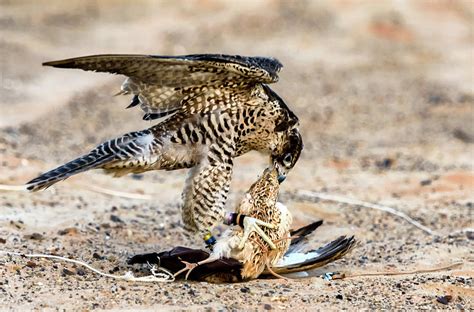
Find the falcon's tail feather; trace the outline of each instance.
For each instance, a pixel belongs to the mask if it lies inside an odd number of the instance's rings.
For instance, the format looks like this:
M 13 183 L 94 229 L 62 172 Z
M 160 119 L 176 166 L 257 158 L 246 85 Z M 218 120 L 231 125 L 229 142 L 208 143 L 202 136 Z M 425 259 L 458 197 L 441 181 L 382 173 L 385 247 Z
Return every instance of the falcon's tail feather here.
M 143 153 L 148 147 L 150 140 L 146 137 L 153 135 L 145 131 L 140 132 L 135 132 L 127 134 L 119 138 L 108 141 L 100 145 L 87 154 L 45 173 L 34 179 L 26 183 L 28 191 L 36 191 L 45 189 L 56 183 L 65 179 L 71 176 L 91 169 L 100 168 L 113 162 L 129 160 Z

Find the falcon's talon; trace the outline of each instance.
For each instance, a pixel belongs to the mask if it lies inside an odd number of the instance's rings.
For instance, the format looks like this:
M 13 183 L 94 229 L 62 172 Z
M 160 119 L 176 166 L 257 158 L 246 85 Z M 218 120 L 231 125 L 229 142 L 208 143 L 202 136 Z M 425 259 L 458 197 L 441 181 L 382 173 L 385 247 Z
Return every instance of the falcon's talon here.
M 238 247 L 239 249 L 243 249 L 245 244 L 249 237 L 252 232 L 256 232 L 270 247 L 273 251 L 276 247 L 272 240 L 269 237 L 259 226 L 262 226 L 272 229 L 276 228 L 273 224 L 267 223 L 262 221 L 255 218 L 250 217 L 246 216 L 243 221 L 244 234 L 243 234 L 242 238 Z

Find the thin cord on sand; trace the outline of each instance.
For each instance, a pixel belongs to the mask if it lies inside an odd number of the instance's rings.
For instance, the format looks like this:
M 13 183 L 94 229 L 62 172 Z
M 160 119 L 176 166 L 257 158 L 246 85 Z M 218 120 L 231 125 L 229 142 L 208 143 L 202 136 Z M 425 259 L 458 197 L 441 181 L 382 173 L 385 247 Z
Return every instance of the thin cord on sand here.
M 422 273 L 431 273 L 436 272 L 445 271 L 461 266 L 464 262 L 456 262 L 451 264 L 437 267 L 434 268 L 420 269 L 408 271 L 403 271 L 399 272 L 395 271 L 375 272 L 365 272 L 349 274 L 347 273 L 343 273 L 336 275 L 331 279 L 340 279 L 351 278 L 371 276 L 393 276 L 410 275 Z
M 153 195 L 126 192 L 113 190 L 94 185 L 88 185 L 76 183 L 71 183 L 76 187 L 103 194 L 113 196 L 132 199 L 149 200 L 153 199 Z M 26 192 L 27 190 L 25 185 L 10 185 L 0 184 L 0 191 L 16 191 L 20 192 L 24 191 Z
M 305 190 L 299 190 L 296 194 L 306 199 L 316 200 L 324 200 L 347 204 L 355 206 L 359 206 L 372 209 L 380 210 L 399 217 L 403 219 L 414 226 L 431 235 L 440 235 L 435 231 L 423 225 L 419 222 L 413 219 L 404 213 L 397 210 L 391 207 L 383 205 L 371 203 L 355 199 L 348 198 L 336 195 L 333 195 Z
M 15 252 L 4 251 L 0 251 L 0 254 L 5 254 L 5 255 L 22 257 L 33 258 L 44 258 L 58 260 L 62 261 L 76 264 L 87 268 L 97 274 L 106 277 L 122 280 L 136 282 L 172 282 L 175 280 L 173 274 L 167 270 L 163 268 L 159 267 L 157 268 L 153 266 L 150 269 L 152 275 L 140 277 L 136 277 L 130 271 L 123 275 L 114 275 L 103 272 L 95 268 L 84 262 L 59 256 L 43 254 L 26 254 Z
M 113 190 L 93 185 L 75 184 L 78 186 L 85 189 L 95 192 L 112 196 L 115 196 L 125 198 L 136 199 L 145 200 L 149 200 L 153 199 L 153 196 L 146 194 L 142 194 L 126 192 L 118 191 Z

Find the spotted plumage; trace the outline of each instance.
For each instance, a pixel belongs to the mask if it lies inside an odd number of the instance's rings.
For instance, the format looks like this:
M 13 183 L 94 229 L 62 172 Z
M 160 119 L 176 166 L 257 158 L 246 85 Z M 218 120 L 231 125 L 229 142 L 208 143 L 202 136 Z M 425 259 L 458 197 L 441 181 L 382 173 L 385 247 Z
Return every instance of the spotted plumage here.
M 261 221 L 269 223 L 275 226 L 275 229 L 263 228 L 262 229 L 274 243 L 276 248 L 272 249 L 257 233 L 252 233 L 242 248 L 238 248 L 243 236 L 242 229 L 235 227 L 226 231 L 223 236 L 217 243 L 211 257 L 220 258 L 230 258 L 238 260 L 243 264 L 241 275 L 243 279 L 251 279 L 256 278 L 263 272 L 266 267 L 271 267 L 277 263 L 283 256 L 289 248 L 291 242 L 290 235 L 290 227 L 292 223 L 292 215 L 284 205 L 277 201 L 279 191 L 278 170 L 274 167 L 266 169 L 262 176 L 253 184 L 237 208 L 236 212 L 242 214 L 248 215 Z
M 281 181 L 298 160 L 303 145 L 297 126 L 298 120 L 281 98 L 265 84 L 278 81 L 278 73 L 282 66 L 276 59 L 270 58 L 203 54 L 172 57 L 167 56 L 119 55 L 103 55 L 89 56 L 45 63 L 45 65 L 63 68 L 73 68 L 126 75 L 120 94 L 132 94 L 131 107 L 139 106 L 145 113 L 143 120 L 157 120 L 155 125 L 146 130 L 129 133 L 100 145 L 89 153 L 42 175 L 28 183 L 28 189 L 34 191 L 46 188 L 53 184 L 70 176 L 87 170 L 101 168 L 117 176 L 154 170 L 169 170 L 192 168 L 183 193 L 183 220 L 187 229 L 203 235 L 223 221 L 225 211 L 224 206 L 229 190 L 233 167 L 233 159 L 251 150 L 257 150 L 269 155 L 271 162 L 279 164 L 279 177 Z
M 250 188 L 236 209 L 236 214 L 249 216 L 263 222 L 273 225 L 273 228 L 264 227 L 260 228 L 273 244 L 273 248 L 259 233 L 252 232 L 249 237 L 245 239 L 245 230 L 239 227 L 234 227 L 226 230 L 219 239 L 215 245 L 212 253 L 207 257 L 195 250 L 180 250 L 186 253 L 174 261 L 173 271 L 177 277 L 182 274 L 187 278 L 201 279 L 214 282 L 248 280 L 257 278 L 261 275 L 278 274 L 283 274 L 308 270 L 321 266 L 338 259 L 351 250 L 355 243 L 354 238 L 342 236 L 328 244 L 316 250 L 304 251 L 308 246 L 307 236 L 322 224 L 322 221 L 312 223 L 295 231 L 289 230 L 292 223 L 292 216 L 287 207 L 278 201 L 279 187 L 277 164 L 266 169 L 263 174 Z M 179 267 L 178 262 L 182 262 L 183 266 Z M 192 273 L 197 269 L 199 273 Z

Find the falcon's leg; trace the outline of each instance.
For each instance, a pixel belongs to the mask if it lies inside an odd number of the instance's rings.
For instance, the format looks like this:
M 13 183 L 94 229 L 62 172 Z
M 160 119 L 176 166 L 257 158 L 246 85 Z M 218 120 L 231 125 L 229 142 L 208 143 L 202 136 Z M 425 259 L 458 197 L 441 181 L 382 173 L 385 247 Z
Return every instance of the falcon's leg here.
M 251 233 L 255 232 L 269 245 L 272 250 L 276 248 L 275 244 L 261 228 L 260 225 L 271 229 L 275 229 L 275 225 L 268 223 L 262 221 L 258 219 L 241 214 L 234 213 L 230 213 L 226 215 L 224 223 L 228 225 L 237 225 L 241 226 L 244 230 L 243 236 L 238 247 L 239 249 L 243 249 L 246 241 L 247 241 Z
M 186 230 L 198 234 L 206 243 L 209 246 L 214 244 L 215 240 L 211 233 L 214 228 L 223 221 L 225 214 L 225 203 L 229 190 L 232 173 L 232 159 L 224 154 L 219 154 L 216 150 L 222 148 L 217 145 L 210 145 L 207 159 L 203 159 L 199 164 L 190 171 L 183 194 L 184 205 L 182 211 L 182 218 Z

